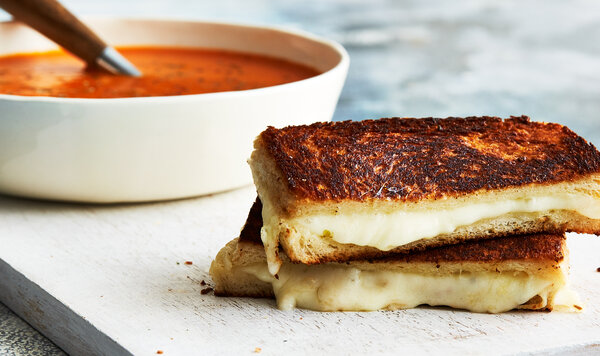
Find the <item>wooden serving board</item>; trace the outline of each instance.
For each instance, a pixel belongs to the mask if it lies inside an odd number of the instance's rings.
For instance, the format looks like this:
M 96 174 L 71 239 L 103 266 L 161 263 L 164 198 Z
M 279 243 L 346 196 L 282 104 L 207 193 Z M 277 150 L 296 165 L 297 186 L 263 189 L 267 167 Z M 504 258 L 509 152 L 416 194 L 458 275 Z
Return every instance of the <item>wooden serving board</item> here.
M 209 197 L 172 202 L 135 205 L 92 206 L 40 202 L 4 197 L 0 197 L 0 300 L 66 351 L 73 354 L 156 354 L 159 349 L 166 355 L 215 354 L 310 354 L 403 353 L 484 354 L 587 352 L 600 353 L 600 274 L 595 269 L 600 266 L 600 237 L 570 235 L 568 241 L 571 251 L 573 288 L 578 291 L 586 307 L 582 313 L 512 312 L 498 315 L 478 314 L 441 308 L 421 308 L 405 311 L 322 313 L 300 310 L 285 312 L 276 309 L 273 301 L 238 298 L 217 298 L 212 293 L 201 295 L 201 280 L 211 283 L 208 271 L 211 260 L 223 245 L 238 234 L 255 194 L 251 187 Z

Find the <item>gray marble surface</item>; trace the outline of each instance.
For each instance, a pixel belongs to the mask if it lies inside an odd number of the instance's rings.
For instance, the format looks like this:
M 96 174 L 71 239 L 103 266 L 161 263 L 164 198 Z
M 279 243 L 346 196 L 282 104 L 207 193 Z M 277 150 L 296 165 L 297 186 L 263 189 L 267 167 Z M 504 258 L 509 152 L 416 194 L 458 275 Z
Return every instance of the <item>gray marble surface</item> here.
M 0 355 L 26 355 L 55 356 L 66 355 L 58 347 L 35 330 L 24 321 L 18 317 L 5 306 L 0 303 Z
M 185 1 L 64 0 L 65 4 L 76 13 L 82 15 L 156 17 L 221 20 L 261 24 L 272 24 L 304 29 L 341 42 L 349 51 L 352 60 L 349 75 L 335 115 L 335 120 L 374 118 L 392 116 L 452 116 L 485 115 L 505 116 L 526 114 L 537 120 L 559 122 L 567 125 L 594 143 L 600 144 L 600 3 L 594 0 L 502 1 L 476 1 L 320 0 L 293 0 L 277 1 L 257 0 Z M 0 304 L 0 354 L 51 354 L 61 352 Z M 8 15 L 0 13 L 0 19 L 7 19 Z

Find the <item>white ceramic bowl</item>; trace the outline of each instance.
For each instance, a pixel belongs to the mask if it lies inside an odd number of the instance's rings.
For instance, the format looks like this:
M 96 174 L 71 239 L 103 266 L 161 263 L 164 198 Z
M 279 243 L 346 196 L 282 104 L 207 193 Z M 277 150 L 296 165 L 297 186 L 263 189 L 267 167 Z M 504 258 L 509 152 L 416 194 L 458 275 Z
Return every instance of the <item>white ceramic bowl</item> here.
M 181 198 L 223 191 L 249 184 L 252 179 L 246 161 L 251 152 L 253 139 L 269 125 L 277 127 L 330 120 L 346 76 L 349 60 L 347 53 L 339 44 L 305 33 L 274 28 L 220 23 L 122 19 L 89 21 L 91 27 L 113 45 L 159 45 L 220 48 L 275 56 L 308 65 L 324 73 L 305 80 L 266 88 L 222 93 L 161 97 L 106 99 L 81 99 L 0 95 L 0 193 L 46 199 L 100 203 L 146 201 Z M 0 54 L 47 50 L 57 47 L 35 32 L 18 23 L 0 23 Z

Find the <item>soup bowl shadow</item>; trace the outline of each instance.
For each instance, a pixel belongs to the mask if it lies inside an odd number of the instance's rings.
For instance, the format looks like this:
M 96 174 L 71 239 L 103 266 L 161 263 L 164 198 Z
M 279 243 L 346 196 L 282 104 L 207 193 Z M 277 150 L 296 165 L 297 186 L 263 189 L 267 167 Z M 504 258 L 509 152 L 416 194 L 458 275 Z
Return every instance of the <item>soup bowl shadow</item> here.
M 349 65 L 348 53 L 339 44 L 306 33 L 275 28 L 224 23 L 154 20 L 105 19 L 89 21 L 90 26 L 114 46 L 166 46 L 219 49 L 246 52 L 280 58 L 312 67 L 322 73 L 314 77 L 281 85 L 249 90 L 177 96 L 99 99 L 32 97 L 0 94 L 0 193 L 42 199 L 98 203 L 136 202 L 186 198 L 234 189 L 251 183 L 251 175 L 246 161 L 250 155 L 254 138 L 268 126 L 279 127 L 331 120 Z M 0 23 L 0 55 L 51 50 L 57 48 L 54 44 L 24 25 L 14 22 Z

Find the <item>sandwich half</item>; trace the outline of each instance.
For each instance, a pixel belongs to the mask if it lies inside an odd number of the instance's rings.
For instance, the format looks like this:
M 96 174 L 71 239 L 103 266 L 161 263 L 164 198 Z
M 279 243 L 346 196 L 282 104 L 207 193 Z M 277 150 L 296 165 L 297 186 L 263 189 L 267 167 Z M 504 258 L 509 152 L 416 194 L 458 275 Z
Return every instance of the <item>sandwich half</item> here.
M 296 307 L 322 311 L 360 311 L 413 308 L 419 305 L 446 306 L 478 312 L 496 313 L 516 309 L 548 310 L 557 309 L 577 311 L 581 309 L 576 296 L 567 288 L 567 252 L 564 234 L 539 234 L 501 237 L 492 239 L 467 241 L 456 245 L 444 246 L 408 253 L 400 253 L 383 258 L 345 262 L 331 262 L 319 265 L 305 265 L 292 262 L 282 254 L 283 263 L 277 275 L 271 275 L 268 270 L 265 252 L 260 236 L 262 222 L 260 201 L 252 207 L 247 221 L 239 237 L 227 244 L 218 254 L 211 266 L 210 273 L 215 284 L 215 294 L 221 296 L 276 297 L 278 308 L 286 310 Z
M 271 275 L 277 273 L 282 262 L 281 251 L 290 261 L 310 264 L 386 257 L 400 252 L 458 243 L 467 240 L 548 232 L 561 235 L 565 231 L 599 234 L 600 230 L 600 154 L 595 147 L 566 127 L 558 124 L 533 122 L 526 116 L 506 119 L 483 117 L 435 119 L 394 118 L 374 120 L 318 123 L 306 126 L 293 126 L 280 129 L 270 127 L 257 137 L 250 164 L 258 194 L 264 205 L 261 238 L 265 246 Z

